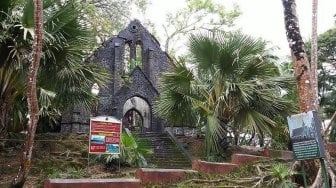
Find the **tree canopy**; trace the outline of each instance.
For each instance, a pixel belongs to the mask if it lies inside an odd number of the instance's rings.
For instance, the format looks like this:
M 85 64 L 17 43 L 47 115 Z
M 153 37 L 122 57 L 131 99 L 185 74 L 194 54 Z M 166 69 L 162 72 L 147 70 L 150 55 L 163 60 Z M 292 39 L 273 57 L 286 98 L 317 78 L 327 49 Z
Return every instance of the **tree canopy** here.
M 217 150 L 219 141 L 228 135 L 230 135 L 234 138 L 233 143 L 238 144 L 240 140 L 240 133 L 247 132 L 251 134 L 258 133 L 259 137 L 263 137 L 267 134 L 270 135 L 277 123 L 274 119 L 281 115 L 285 117 L 290 113 L 293 108 L 290 103 L 281 96 L 281 92 L 290 89 L 294 82 L 291 77 L 280 76 L 278 69 L 273 60 L 273 56 L 268 53 L 265 42 L 245 35 L 240 33 L 233 33 L 229 34 L 217 33 L 214 38 L 212 34 L 204 35 L 192 35 L 189 40 L 190 41 L 189 50 L 192 56 L 192 61 L 195 66 L 193 71 L 182 63 L 177 63 L 173 72 L 164 74 L 162 80 L 162 93 L 157 105 L 156 112 L 162 117 L 176 124 L 191 120 L 190 124 L 198 124 L 206 127 L 206 141 L 209 154 Z M 194 121 L 199 119 L 199 123 Z
M 92 85 L 95 83 L 102 85 L 108 77 L 107 73 L 96 65 L 86 64 L 82 62 L 95 44 L 95 39 L 84 18 L 80 5 L 73 1 L 68 1 L 64 3 L 60 1 L 45 1 L 43 9 L 44 19 L 44 36 L 41 63 L 37 82 L 40 111 L 41 116 L 45 116 L 47 119 L 56 120 L 60 114 L 62 109 L 71 104 L 77 102 L 82 102 L 88 109 L 93 101 L 94 97 L 90 92 Z M 28 66 L 30 60 L 34 33 L 33 32 L 33 1 L 8 1 L 8 7 L 2 7 L 4 11 L 0 13 L 0 19 L 1 23 L 0 28 L 1 35 L 0 42 L 0 49 L 3 49 L 0 54 L 1 90 L 6 92 L 1 93 L 1 101 L 11 107 L 4 111 L 0 111 L 5 115 L 0 117 L 8 117 L 13 121 L 2 124 L 1 129 L 9 125 L 19 121 L 22 126 L 26 120 L 26 114 L 27 110 L 22 103 L 26 97 L 24 81 L 26 78 Z M 8 82 L 16 82 L 9 85 Z

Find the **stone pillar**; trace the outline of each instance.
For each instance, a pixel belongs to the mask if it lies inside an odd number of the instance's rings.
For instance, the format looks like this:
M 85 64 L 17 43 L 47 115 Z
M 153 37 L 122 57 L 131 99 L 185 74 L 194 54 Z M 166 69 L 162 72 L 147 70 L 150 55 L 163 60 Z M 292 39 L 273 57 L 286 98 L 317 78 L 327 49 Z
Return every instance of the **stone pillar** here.
M 123 59 L 122 54 L 123 56 L 122 49 L 123 45 L 118 41 L 114 43 L 114 62 L 113 62 L 115 67 L 114 68 L 113 78 L 114 80 L 114 92 L 118 91 L 120 89 L 121 85 L 120 80 L 123 73 L 124 72 L 123 67 L 124 63 L 123 62 L 124 57 Z
M 146 69 L 147 69 L 146 71 L 146 75 L 148 79 L 152 81 L 152 77 L 151 73 L 153 72 L 154 56 L 154 50 L 150 48 L 148 50 L 148 63 Z

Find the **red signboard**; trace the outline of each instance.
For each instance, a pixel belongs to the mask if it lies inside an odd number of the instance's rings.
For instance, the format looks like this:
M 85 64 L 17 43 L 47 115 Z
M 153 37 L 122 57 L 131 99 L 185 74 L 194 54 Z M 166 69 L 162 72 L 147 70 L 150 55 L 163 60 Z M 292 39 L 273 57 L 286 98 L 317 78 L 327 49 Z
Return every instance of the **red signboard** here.
M 89 149 L 89 153 L 113 154 L 119 154 L 120 152 L 120 145 L 121 127 L 121 122 L 112 117 L 107 117 L 103 116 L 105 117 L 99 117 L 91 118 L 90 123 L 90 134 Z

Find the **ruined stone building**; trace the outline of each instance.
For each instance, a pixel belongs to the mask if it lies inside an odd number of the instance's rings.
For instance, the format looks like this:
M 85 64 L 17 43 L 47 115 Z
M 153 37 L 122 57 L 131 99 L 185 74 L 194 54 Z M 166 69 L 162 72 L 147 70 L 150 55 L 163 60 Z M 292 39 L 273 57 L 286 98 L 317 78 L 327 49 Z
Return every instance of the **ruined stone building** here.
M 125 118 L 125 115 L 132 111 L 137 113 L 142 121 L 143 131 L 150 131 L 159 132 L 163 130 L 163 122 L 153 112 L 153 107 L 155 100 L 159 95 L 159 78 L 162 73 L 168 71 L 172 68 L 171 60 L 165 52 L 161 50 L 159 42 L 144 28 L 138 20 L 134 20 L 129 24 L 127 28 L 123 30 L 116 36 L 109 39 L 100 46 L 88 60 L 88 63 L 94 63 L 108 70 L 112 75 L 105 87 L 100 87 L 99 92 L 99 101 L 97 105 L 97 116 L 103 115 L 114 116 L 119 119 Z M 79 104 L 70 108 L 62 115 L 61 127 L 61 132 L 86 132 L 89 127 L 89 123 L 90 113 L 82 109 Z

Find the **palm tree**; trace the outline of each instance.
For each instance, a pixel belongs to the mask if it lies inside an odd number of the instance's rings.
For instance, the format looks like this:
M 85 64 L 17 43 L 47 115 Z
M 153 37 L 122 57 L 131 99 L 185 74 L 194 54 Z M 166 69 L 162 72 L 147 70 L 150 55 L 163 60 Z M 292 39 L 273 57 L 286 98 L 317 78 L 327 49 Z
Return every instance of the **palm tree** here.
M 93 84 L 96 83 L 102 87 L 108 76 L 106 72 L 94 65 L 90 64 L 86 64 L 82 62 L 96 43 L 93 35 L 85 21 L 82 10 L 79 8 L 82 6 L 70 1 L 63 3 L 48 1 L 44 6 L 44 36 L 42 50 L 42 55 L 38 78 L 37 87 L 41 118 L 44 120 L 55 120 L 60 115 L 61 110 L 74 103 L 82 101 L 85 107 L 90 108 L 94 98 L 90 91 Z M 7 8 L 1 7 L 4 12 L 0 12 L 0 28 L 2 35 L 0 39 L 0 46 L 1 50 L 0 59 L 0 66 L 11 66 L 14 72 L 24 78 L 28 70 L 28 64 L 30 55 L 32 51 L 33 37 L 32 26 L 33 20 L 33 0 L 24 1 L 24 5 L 21 1 L 12 1 L 8 0 L 8 4 L 3 1 L 0 2 L 9 6 Z M 10 117 L 13 119 L 20 119 L 16 117 L 25 117 L 27 112 L 22 106 L 16 105 L 13 109 L 8 109 L 0 112 L 0 117 Z M 27 95 L 19 95 L 11 102 L 11 106 L 20 101 Z M 15 87 L 14 90 L 23 91 L 24 86 L 21 82 L 21 89 Z M 1 127 L 12 125 L 13 121 L 8 124 L 2 124 Z M 24 124 L 26 118 L 21 118 L 21 124 Z M 7 74 L 5 70 L 3 74 Z
M 206 127 L 206 145 L 208 155 L 218 149 L 218 143 L 228 133 L 234 135 L 234 144 L 239 144 L 239 134 L 243 132 L 257 133 L 261 136 L 267 134 L 271 134 L 271 129 L 277 124 L 273 119 L 279 115 L 287 115 L 291 108 L 288 102 L 280 97 L 280 91 L 284 91 L 290 88 L 293 83 L 292 78 L 279 76 L 279 72 L 277 67 L 274 63 L 274 57 L 267 53 L 265 42 L 250 37 L 239 33 L 226 34 L 222 33 L 218 33 L 214 38 L 212 35 L 194 35 L 190 37 L 190 52 L 193 58 L 192 60 L 198 72 L 197 74 L 182 64 L 177 64 L 175 68 L 174 72 L 165 74 L 162 78 L 162 93 L 157 105 L 156 112 L 164 118 L 173 121 L 179 121 L 188 116 L 191 120 L 190 112 L 196 112 L 205 123 Z
M 102 86 L 108 77 L 107 73 L 96 66 L 82 62 L 94 45 L 94 38 L 91 33 L 81 9 L 81 5 L 77 4 L 73 1 L 61 2 L 63 1 L 45 1 L 42 11 L 42 2 L 30 0 L 22 1 L 13 1 L 7 0 L 1 1 L 0 24 L 0 30 L 1 34 L 0 41 L 0 63 L 1 75 L 0 77 L 1 103 L 11 107 L 1 112 L 1 129 L 8 127 L 12 122 L 8 122 L 8 117 L 12 117 L 17 111 L 21 111 L 21 116 L 25 117 L 29 113 L 30 120 L 27 130 L 28 134 L 24 146 L 24 150 L 21 167 L 17 176 L 13 182 L 13 186 L 18 187 L 22 187 L 29 171 L 33 146 L 33 142 L 37 124 L 40 116 L 50 118 L 50 115 L 55 116 L 60 115 L 60 111 L 68 105 L 79 102 L 88 108 L 93 102 L 94 97 L 90 92 L 92 85 L 96 83 Z M 18 99 L 22 97 L 28 99 L 28 113 L 26 108 L 22 108 L 22 104 L 18 104 Z M 25 119 L 21 118 L 23 124 Z M 42 22 L 42 12 L 44 19 Z M 43 31 L 44 37 L 41 38 Z
M 28 127 L 28 133 L 24 148 L 21 167 L 17 176 L 13 182 L 13 186 L 18 187 L 22 187 L 29 171 L 29 167 L 31 162 L 32 147 L 37 123 L 40 115 L 47 115 L 54 114 L 58 115 L 61 110 L 75 102 L 83 102 L 88 109 L 93 101 L 94 97 L 90 92 L 92 86 L 95 82 L 101 86 L 108 77 L 107 73 L 96 66 L 82 63 L 83 60 L 90 50 L 94 45 L 94 38 L 89 29 L 79 5 L 71 1 L 64 2 L 58 1 L 47 1 L 43 6 L 43 11 L 41 2 L 31 0 L 21 1 L 1 1 L 0 24 L 1 37 L 0 38 L 0 46 L 1 50 L 0 59 L 1 78 L 0 79 L 1 103 L 12 107 L 0 112 L 1 123 L 1 129 L 8 127 L 12 122 L 8 122 L 8 117 L 12 117 L 16 112 L 20 110 L 21 117 L 25 117 L 29 111 L 30 123 Z M 17 102 L 21 102 L 20 98 L 26 98 L 28 101 L 28 110 L 17 104 Z M 29 83 L 20 82 L 22 76 Z M 42 12 L 45 19 L 41 22 Z M 43 40 L 41 39 L 42 31 L 44 35 Z M 41 61 L 41 65 L 39 70 L 39 61 Z

